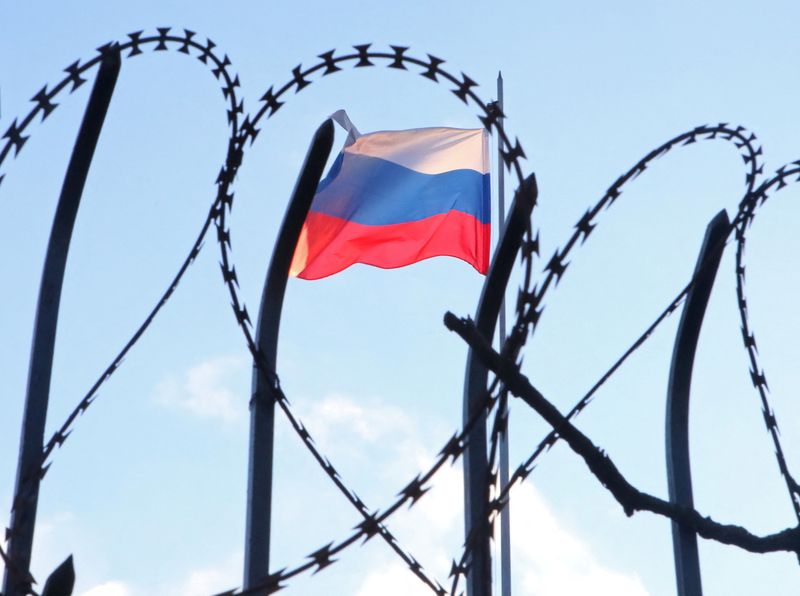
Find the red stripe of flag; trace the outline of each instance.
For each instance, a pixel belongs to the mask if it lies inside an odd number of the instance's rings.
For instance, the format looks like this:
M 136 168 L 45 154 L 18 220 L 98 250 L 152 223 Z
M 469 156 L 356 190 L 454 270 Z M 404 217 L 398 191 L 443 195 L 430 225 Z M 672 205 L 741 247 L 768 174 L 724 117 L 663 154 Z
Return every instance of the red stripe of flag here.
M 475 217 L 459 211 L 452 211 L 411 222 L 377 226 L 360 224 L 312 211 L 308 215 L 301 233 L 290 270 L 290 275 L 309 280 L 320 279 L 341 271 L 358 262 L 387 269 L 401 267 L 435 256 L 449 256 L 459 258 L 472 265 L 482 274 L 486 274 L 489 263 L 490 239 L 490 223 L 479 223 Z

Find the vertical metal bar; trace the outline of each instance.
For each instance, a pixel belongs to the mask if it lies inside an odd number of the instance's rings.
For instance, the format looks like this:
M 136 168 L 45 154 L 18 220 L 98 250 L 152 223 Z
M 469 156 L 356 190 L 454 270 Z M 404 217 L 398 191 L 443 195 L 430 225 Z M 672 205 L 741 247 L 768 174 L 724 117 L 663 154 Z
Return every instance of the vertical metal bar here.
M 498 138 L 497 157 L 498 202 L 498 228 L 499 226 L 498 241 L 503 236 L 506 224 L 504 186 L 505 168 L 505 164 L 502 153 L 502 145 Z M 504 94 L 502 73 L 498 71 L 497 86 L 497 106 L 499 107 L 501 115 L 497 120 L 502 126 L 504 119 L 503 115 L 504 103 Z M 499 339 L 501 344 L 504 343 L 506 336 L 506 322 L 505 299 L 503 298 L 499 315 Z
M 488 511 L 488 473 L 486 427 L 486 417 L 484 413 L 478 420 L 469 436 L 464 453 L 465 527 L 466 540 L 472 545 L 472 558 L 468 561 L 467 582 L 467 595 L 472 596 L 489 596 L 491 592 L 491 570 L 490 537 L 486 523 Z M 527 221 L 538 194 L 535 176 L 531 174 L 517 191 L 504 232 L 499 242 L 483 287 L 475 319 L 477 330 L 490 341 L 493 337 L 506 287 L 523 238 Z M 465 424 L 481 406 L 487 389 L 488 371 L 471 349 L 468 354 L 465 380 L 463 418 Z
M 266 365 L 275 372 L 280 319 L 290 266 L 297 241 L 332 147 L 334 134 L 332 120 L 326 120 L 315 133 L 286 211 L 271 259 L 263 290 L 257 327 L 256 343 Z M 254 365 L 252 383 L 253 391 L 249 406 L 251 414 L 248 477 L 244 574 L 244 589 L 252 588 L 268 576 L 271 521 L 271 510 L 275 399 L 272 382 Z
M 501 596 L 511 596 L 511 575 L 510 502 L 507 502 L 501 513 L 500 543 L 501 561 Z M 508 435 L 509 431 L 508 418 L 509 413 L 506 393 L 501 403 L 506 421 L 506 425 L 499 437 L 499 472 L 501 489 L 507 487 L 509 480 L 509 452 Z M 504 169 L 504 161 L 498 144 L 497 168 L 498 174 L 498 213 L 500 229 L 500 236 L 502 236 L 505 226 Z M 500 308 L 498 336 L 501 347 L 506 341 L 506 317 L 505 294 Z M 497 81 L 497 102 L 502 114 L 504 106 L 502 73 L 499 71 Z M 502 116 L 498 119 L 502 125 L 503 120 Z
M 49 396 L 51 373 L 63 278 L 74 224 L 88 172 L 120 70 L 120 54 L 118 45 L 108 47 L 103 56 L 66 173 L 49 240 L 38 298 L 21 435 L 15 494 L 17 498 L 13 504 L 8 551 L 9 562 L 5 572 L 3 593 L 7 596 L 21 596 L 28 593 L 29 585 L 26 577 L 29 572 L 39 493 L 44 435 Z
M 674 346 L 668 386 L 666 421 L 666 448 L 668 484 L 670 501 L 688 507 L 693 507 L 693 498 L 690 467 L 688 422 L 690 390 L 694 359 L 699 335 L 707 305 L 722 255 L 729 224 L 727 213 L 723 210 L 712 219 L 707 228 L 695 269 L 696 281 L 688 293 L 678 329 Z M 702 588 L 696 532 L 672 522 L 673 548 L 678 596 L 702 596 Z

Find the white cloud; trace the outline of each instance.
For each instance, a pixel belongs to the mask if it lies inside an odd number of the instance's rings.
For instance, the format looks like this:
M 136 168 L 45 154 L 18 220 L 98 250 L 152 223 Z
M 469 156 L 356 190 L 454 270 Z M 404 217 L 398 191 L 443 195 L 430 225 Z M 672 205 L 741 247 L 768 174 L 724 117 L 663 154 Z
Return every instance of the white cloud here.
M 67 557 L 74 546 L 74 542 L 68 539 L 80 532 L 80 526 L 79 521 L 73 513 L 65 511 L 47 514 L 37 521 L 34 541 L 33 545 L 32 572 L 35 578 L 43 585 L 47 578 Z
M 241 356 L 223 356 L 204 361 L 192 367 L 180 375 L 170 375 L 158 384 L 152 397 L 155 403 L 167 407 L 180 409 L 202 418 L 216 419 L 229 423 L 239 422 L 244 419 L 247 411 L 248 392 L 245 388 L 250 378 L 246 374 L 248 359 Z M 242 386 L 241 391 L 233 389 Z
M 174 581 L 151 587 L 146 590 L 133 588 L 121 581 L 107 581 L 81 593 L 80 596 L 142 596 L 146 595 L 151 596 L 207 596 L 228 590 L 241 584 L 241 564 L 243 557 L 241 552 L 236 552 L 216 563 L 192 569 L 182 577 Z
M 407 568 L 401 563 L 392 562 L 384 567 L 368 573 L 355 596 L 428 596 L 432 591 L 417 578 L 411 574 Z
M 106 581 L 80 594 L 82 596 L 207 596 L 225 591 L 241 584 L 241 568 L 243 557 L 242 552 L 235 552 L 215 563 L 189 570 L 181 577 L 158 585 L 143 587 L 139 579 L 136 586 L 120 581 Z
M 372 444 L 398 434 L 406 436 L 413 433 L 413 421 L 400 407 L 376 403 L 372 400 L 358 399 L 338 394 L 332 394 L 313 404 L 303 418 L 308 427 L 321 442 L 327 442 L 338 433 L 343 433 L 350 437 Z
M 599 562 L 587 544 L 576 534 L 565 528 L 555 516 L 539 492 L 530 485 L 524 483 L 512 492 L 512 543 L 513 563 L 518 572 L 517 579 L 520 584 L 516 593 L 540 596 L 561 596 L 573 594 L 592 594 L 596 596 L 646 596 L 648 592 L 638 577 L 625 574 L 609 568 Z
M 559 521 L 542 496 L 532 485 L 523 483 L 512 492 L 512 539 L 514 579 L 514 593 L 519 595 L 554 596 L 589 594 L 596 596 L 647 596 L 648 592 L 638 577 L 620 572 L 601 563 L 584 540 Z M 434 447 L 426 444 L 418 426 L 399 408 L 361 399 L 357 400 L 341 395 L 331 395 L 315 404 L 306 417 L 310 428 L 325 442 L 347 436 L 349 449 L 367 452 L 372 457 L 386 457 L 386 468 L 394 471 L 394 477 L 388 481 L 399 487 L 411 478 L 403 475 L 409 470 L 423 470 L 433 461 Z M 463 479 L 460 460 L 455 466 L 446 465 L 435 477 L 431 490 L 409 511 L 396 514 L 389 524 L 400 540 L 435 577 L 445 582 L 451 560 L 460 556 L 459 546 L 463 540 L 462 519 Z M 431 593 L 403 564 L 387 552 L 380 562 L 365 574 L 356 592 L 356 596 L 413 596 Z M 394 449 L 376 452 L 378 444 L 392 444 Z
M 514 593 L 518 596 L 557 596 L 591 594 L 595 596 L 647 596 L 648 592 L 638 577 L 611 568 L 601 562 L 583 538 L 560 522 L 540 493 L 530 483 L 524 483 L 512 492 L 512 530 Z M 382 458 L 381 468 L 388 471 L 380 480 L 397 489 L 432 462 L 438 447 L 411 417 L 399 408 L 373 399 L 356 399 L 342 395 L 330 395 L 306 407 L 302 417 L 321 446 L 330 445 L 333 452 L 345 445 L 348 451 L 361 452 L 369 460 Z M 388 523 L 403 546 L 416 556 L 430 575 L 449 585 L 447 576 L 452 559 L 459 557 L 463 536 L 463 494 L 461 461 L 452 466 L 448 463 L 437 474 L 429 492 L 410 510 L 403 508 Z M 224 385 L 228 374 L 245 365 L 241 359 L 219 358 L 193 367 L 177 382 L 175 392 L 162 392 L 163 400 L 201 415 L 209 411 L 224 419 L 228 407 L 232 408 L 233 392 Z M 387 548 L 377 550 L 351 592 L 358 596 L 420 596 L 431 592 Z M 183 577 L 150 590 L 152 594 L 176 596 L 206 596 L 240 584 L 242 554 L 238 553 L 215 564 L 190 570 Z M 120 582 L 106 582 L 81 596 L 130 596 L 138 593 Z M 326 582 L 324 573 L 309 581 L 323 593 L 338 594 L 336 586 Z
M 132 592 L 128 586 L 122 582 L 116 581 L 108 581 L 92 588 L 87 591 L 81 593 L 81 596 L 131 596 Z
M 37 521 L 32 562 L 32 571 L 41 588 L 50 575 L 67 557 L 72 552 L 75 557 L 74 561 L 77 577 L 76 595 L 85 596 L 131 596 L 135 593 L 129 585 L 121 581 L 101 580 L 102 576 L 97 576 L 96 569 L 105 567 L 105 562 L 96 550 L 97 544 L 91 531 L 80 517 L 68 510 L 49 514 Z M 88 590 L 81 587 L 87 584 L 92 587 Z M 0 566 L 0 576 L 4 569 Z
M 448 462 L 436 475 L 433 480 L 432 489 L 414 506 L 426 520 L 426 527 L 430 529 L 436 529 L 443 533 L 452 529 L 461 528 L 463 508 L 462 504 L 463 496 L 463 476 L 459 461 L 455 466 L 450 466 Z
M 568 596 L 590 594 L 594 596 L 648 596 L 648 591 L 637 576 L 626 574 L 610 568 L 599 562 L 587 544 L 576 534 L 565 528 L 555 516 L 541 495 L 530 484 L 522 484 L 512 494 L 512 568 L 514 576 L 513 593 L 519 596 Z M 400 561 L 387 559 L 385 563 L 367 573 L 359 587 L 357 596 L 425 595 L 431 593 Z M 422 519 L 417 520 L 418 527 L 424 527 L 424 541 L 430 547 L 449 542 L 448 536 L 461 521 L 460 514 L 453 524 L 440 525 L 436 523 L 446 511 L 447 498 L 425 504 L 427 497 L 418 504 Z M 420 556 L 421 562 L 440 573 L 434 573 L 442 582 L 448 578 L 441 572 L 442 553 L 421 543 L 419 548 L 411 547 L 412 552 Z M 461 498 L 460 473 L 447 476 L 444 495 Z M 460 552 L 449 552 L 447 561 L 460 556 Z M 460 588 L 464 589 L 463 579 Z
M 166 596 L 208 596 L 239 586 L 241 581 L 243 554 L 239 552 L 235 552 L 219 562 L 203 567 L 193 569 L 181 580 L 175 584 L 162 587 L 158 592 Z

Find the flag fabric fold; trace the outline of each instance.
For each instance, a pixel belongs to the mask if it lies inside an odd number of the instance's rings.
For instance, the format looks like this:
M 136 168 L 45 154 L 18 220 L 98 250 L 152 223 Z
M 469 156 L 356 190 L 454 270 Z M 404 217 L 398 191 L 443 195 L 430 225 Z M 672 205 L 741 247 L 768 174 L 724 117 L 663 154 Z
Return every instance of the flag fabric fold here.
M 344 148 L 337 157 L 328 174 L 320 183 L 300 235 L 290 270 L 290 275 L 310 280 L 324 278 L 359 263 L 385 268 L 401 267 L 435 256 L 450 256 L 462 259 L 484 275 L 488 269 L 490 245 L 490 197 L 488 135 L 484 129 L 428 128 L 360 134 L 342 110 L 332 116 L 349 132 Z

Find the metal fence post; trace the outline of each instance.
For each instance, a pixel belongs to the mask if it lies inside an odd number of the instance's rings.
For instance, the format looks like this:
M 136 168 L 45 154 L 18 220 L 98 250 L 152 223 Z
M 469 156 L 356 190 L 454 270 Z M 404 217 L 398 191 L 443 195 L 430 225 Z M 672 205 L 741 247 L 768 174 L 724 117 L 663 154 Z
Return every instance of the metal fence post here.
M 274 373 L 276 365 L 277 348 L 281 313 L 290 267 L 296 244 L 332 147 L 334 133 L 332 120 L 326 120 L 316 132 L 297 181 L 278 235 L 263 289 L 257 327 L 256 343 L 264 364 Z M 271 510 L 275 398 L 273 381 L 254 366 L 252 384 L 253 389 L 250 405 L 251 416 L 247 500 L 244 573 L 244 588 L 249 589 L 268 577 L 271 522 Z
M 727 213 L 723 210 L 712 219 L 707 228 L 695 269 L 696 280 L 687 295 L 674 346 L 668 386 L 666 421 L 666 447 L 668 484 L 670 501 L 688 507 L 693 507 L 693 498 L 690 466 L 688 421 L 691 380 L 695 354 L 704 315 L 722 255 L 729 224 Z M 702 596 L 700 568 L 696 532 L 672 522 L 672 532 L 678 596 Z
M 21 596 L 28 593 L 30 564 L 36 517 L 40 481 L 44 471 L 41 467 L 45 426 L 49 397 L 52 366 L 60 300 L 65 267 L 74 224 L 88 172 L 120 70 L 120 57 L 119 46 L 115 44 L 105 50 L 66 173 L 49 240 L 38 298 L 20 443 L 15 493 L 9 532 L 8 563 L 5 573 L 3 593 L 7 596 Z

